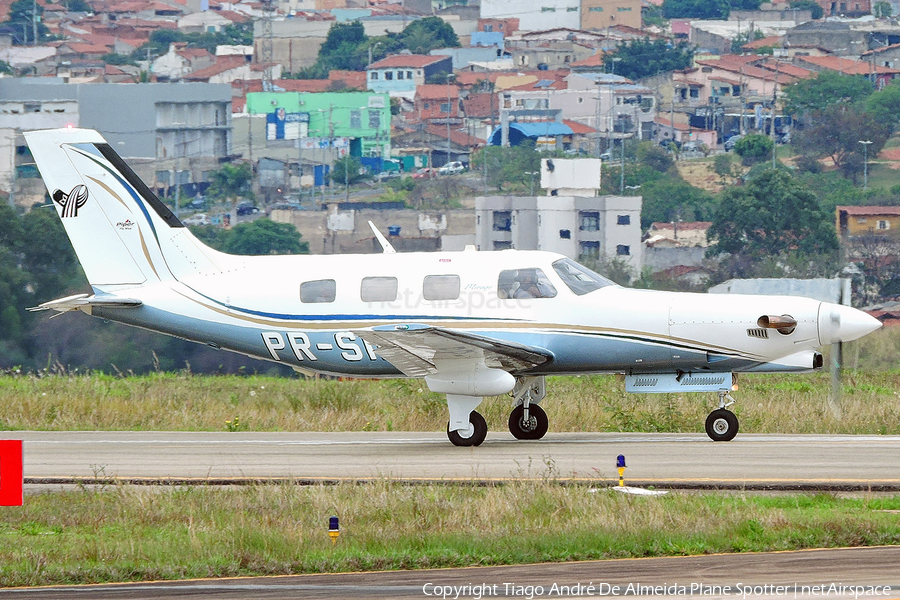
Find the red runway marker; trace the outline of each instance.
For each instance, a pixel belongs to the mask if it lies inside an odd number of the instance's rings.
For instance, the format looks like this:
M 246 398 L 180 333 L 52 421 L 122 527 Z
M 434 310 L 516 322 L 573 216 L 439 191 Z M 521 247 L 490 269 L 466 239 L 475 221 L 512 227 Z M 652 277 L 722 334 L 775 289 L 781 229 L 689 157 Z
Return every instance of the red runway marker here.
M 23 502 L 23 442 L 19 440 L 0 440 L 0 506 L 22 506 Z

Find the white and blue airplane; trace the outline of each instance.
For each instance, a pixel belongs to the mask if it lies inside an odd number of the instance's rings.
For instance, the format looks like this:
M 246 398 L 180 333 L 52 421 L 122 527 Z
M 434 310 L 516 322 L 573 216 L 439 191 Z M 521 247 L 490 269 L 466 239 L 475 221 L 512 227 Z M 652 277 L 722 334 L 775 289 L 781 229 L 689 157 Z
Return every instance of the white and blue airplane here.
M 488 427 L 476 409 L 485 396 L 511 394 L 514 401 L 508 428 L 517 439 L 539 439 L 548 431 L 548 418 L 539 405 L 546 393 L 546 375 L 624 373 L 627 391 L 640 393 L 709 392 L 718 394 L 719 407 L 708 416 L 705 430 L 714 441 L 733 440 L 739 427 L 731 406 L 736 373 L 799 372 L 822 368 L 821 346 L 858 339 L 880 327 L 880 321 L 854 308 L 799 297 L 715 295 L 638 290 L 621 287 L 560 254 L 538 251 L 396 253 L 378 232 L 386 253 L 374 255 L 238 256 L 221 253 L 202 244 L 136 175 L 96 131 L 79 129 L 33 131 L 24 134 L 44 181 L 94 292 L 43 303 L 37 309 L 73 310 L 290 366 L 300 371 L 362 378 L 423 377 L 431 390 L 446 395 L 449 410 L 448 437 L 457 446 L 480 446 Z

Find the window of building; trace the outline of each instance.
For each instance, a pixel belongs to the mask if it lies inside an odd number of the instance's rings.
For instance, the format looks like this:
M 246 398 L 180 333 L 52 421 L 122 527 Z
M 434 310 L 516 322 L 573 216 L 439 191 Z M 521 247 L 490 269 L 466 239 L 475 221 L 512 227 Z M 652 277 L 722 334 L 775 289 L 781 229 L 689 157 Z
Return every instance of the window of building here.
M 361 110 L 350 110 L 350 128 L 357 129 L 361 128 Z
M 368 113 L 368 127 L 371 129 L 379 129 L 381 126 L 381 112 L 376 109 L 371 109 L 367 111 Z
M 603 7 L 590 7 L 589 10 L 589 12 L 603 12 Z
M 578 7 L 567 7 L 567 12 L 576 12 L 578 11 Z
M 410 71 L 406 71 L 406 78 L 409 80 L 413 79 L 413 73 L 410 69 Z
M 300 298 L 302 303 L 329 303 L 334 301 L 336 296 L 336 284 L 334 279 L 326 279 L 324 280 L 317 280 L 300 283 Z
M 360 290 L 360 297 L 363 302 L 392 302 L 397 299 L 398 289 L 398 281 L 396 277 L 366 277 L 362 279 Z
M 736 86 L 732 86 L 732 96 L 740 96 L 741 94 L 741 90 L 740 85 L 734 85 Z
M 430 103 L 428 102 L 424 102 L 423 104 L 423 108 L 427 110 L 430 109 Z
M 440 106 L 440 112 L 443 113 L 448 114 L 450 113 L 451 105 L 450 103 L 441 103 Z
M 542 7 L 541 10 L 543 12 L 556 12 L 556 8 L 554 7 Z
M 486 32 L 493 32 L 493 26 L 489 24 L 485 24 L 484 27 L 483 31 Z
M 393 75 L 394 75 L 393 71 L 386 71 L 384 74 L 385 81 L 386 80 L 393 80 Z
M 629 256 L 630 254 L 630 246 L 626 245 L 617 245 L 616 252 L 618 256 Z
M 578 99 L 578 103 L 583 103 L 583 97 L 579 97 Z
M 512 216 L 510 211 L 493 211 L 493 231 L 511 231 Z
M 582 231 L 599 231 L 599 212 L 587 211 L 581 211 L 579 214 L 579 229 Z
M 403 80 L 404 78 L 405 72 L 403 71 L 397 71 L 397 79 L 399 80 Z
M 571 231 L 567 229 L 562 229 L 559 231 L 559 235 L 560 239 L 571 239 Z
M 617 225 L 630 225 L 631 221 L 630 220 L 630 215 L 618 215 L 617 218 Z
M 617 7 L 617 11 L 620 12 L 629 12 L 633 9 L 630 7 Z
M 512 241 L 493 241 L 493 250 L 501 250 L 512 249 Z
M 863 224 L 867 223 L 867 218 L 863 217 L 857 219 L 857 223 L 859 224 Z
M 693 88 L 690 88 L 690 97 L 693 98 L 699 98 L 699 88 L 695 87 L 691 87 Z
M 423 295 L 424 299 L 429 301 L 454 300 L 459 297 L 460 289 L 460 279 L 458 275 L 430 275 L 425 277 L 423 284 Z
M 579 258 L 582 260 L 588 259 L 589 260 L 594 260 L 599 259 L 600 253 L 600 243 L 597 241 L 584 241 L 580 243 L 580 253 Z
M 370 73 L 370 80 L 378 80 L 379 78 L 379 73 L 376 71 L 374 71 Z
M 553 268 L 566 285 L 571 291 L 577 295 L 583 295 L 601 288 L 615 285 L 614 283 L 585 267 L 567 258 L 563 258 L 553 263 Z M 599 243 L 594 241 L 598 251 L 599 253 Z
M 890 228 L 890 222 L 887 220 L 878 220 L 877 225 L 878 230 L 889 230 Z
M 501 271 L 498 278 L 498 296 L 503 299 L 512 298 L 520 299 L 539 298 L 554 298 L 558 292 L 540 268 L 528 268 L 523 269 Z

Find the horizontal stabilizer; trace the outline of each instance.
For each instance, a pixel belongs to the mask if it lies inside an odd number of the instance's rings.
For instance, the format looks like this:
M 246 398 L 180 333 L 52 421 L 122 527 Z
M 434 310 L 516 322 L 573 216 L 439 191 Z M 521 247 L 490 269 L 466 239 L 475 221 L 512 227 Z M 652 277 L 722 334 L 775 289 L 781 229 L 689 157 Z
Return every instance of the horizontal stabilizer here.
M 142 305 L 142 301 L 138 299 L 118 297 L 111 295 L 91 296 L 83 293 L 43 303 L 36 307 L 27 308 L 30 311 L 40 311 L 52 309 L 61 312 L 65 312 L 73 310 L 82 310 L 90 315 L 92 307 L 100 306 L 110 308 L 134 308 Z
M 352 332 L 377 348 L 376 353 L 409 377 L 422 377 L 436 374 L 435 359 L 483 359 L 488 367 L 498 368 L 514 373 L 528 370 L 551 361 L 553 357 L 549 351 L 460 331 L 419 324 L 404 324 L 380 326 Z

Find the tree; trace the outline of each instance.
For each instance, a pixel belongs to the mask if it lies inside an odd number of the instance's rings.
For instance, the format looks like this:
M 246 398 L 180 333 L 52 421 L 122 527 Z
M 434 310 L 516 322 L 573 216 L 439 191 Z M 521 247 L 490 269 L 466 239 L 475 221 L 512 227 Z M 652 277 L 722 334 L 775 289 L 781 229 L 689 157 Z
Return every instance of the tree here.
M 659 39 L 651 41 L 648 37 L 642 40 L 637 39 L 618 46 L 614 52 L 607 53 L 603 59 L 604 65 L 607 69 L 630 79 L 639 79 L 651 76 L 661 72 L 683 69 L 690 67 L 693 59 L 694 50 L 688 43 L 683 41 L 673 46 L 667 40 Z
M 892 16 L 892 7 L 890 3 L 882 0 L 874 3 L 872 7 L 872 14 L 876 17 L 883 18 L 887 18 Z
M 801 10 L 811 10 L 812 18 L 816 20 L 821 19 L 824 15 L 824 9 L 814 0 L 794 0 L 790 2 L 790 8 Z
M 771 157 L 773 151 L 774 145 L 771 139 L 767 136 L 759 134 L 750 134 L 745 136 L 735 143 L 734 152 L 742 157 L 744 165 L 748 166 Z
M 891 84 L 872 94 L 866 99 L 866 111 L 872 115 L 876 120 L 890 122 L 895 128 L 900 120 L 900 82 L 892 82 Z
M 881 150 L 892 132 L 892 127 L 889 121 L 879 120 L 859 107 L 839 105 L 832 105 L 817 114 L 814 125 L 797 131 L 793 137 L 794 148 L 801 154 L 815 158 L 829 157 L 835 166 L 848 177 L 855 179 L 863 170 L 863 154 L 871 158 Z M 860 141 L 872 141 L 865 152 Z
M 794 114 L 821 111 L 829 106 L 837 104 L 846 105 L 862 100 L 872 94 L 873 90 L 871 83 L 864 78 L 852 75 L 845 75 L 832 71 L 822 71 L 815 78 L 801 80 L 784 88 L 785 111 Z
M 648 229 L 653 222 L 661 222 L 709 220 L 715 211 L 715 202 L 713 197 L 705 190 L 695 187 L 680 179 L 668 177 L 642 185 L 640 192 L 643 197 L 641 225 L 644 229 Z
M 207 195 L 214 200 L 226 200 L 234 202 L 239 198 L 253 199 L 253 193 L 251 189 L 252 179 L 252 170 L 249 163 L 241 163 L 236 165 L 230 164 L 225 164 L 219 169 L 210 174 L 210 185 L 207 191 Z
M 725 184 L 727 178 L 735 177 L 734 166 L 731 153 L 723 153 L 715 156 L 714 161 L 714 172 L 721 177 L 723 185 Z
M 5 24 L 13 37 L 14 44 L 22 45 L 37 44 L 47 36 L 49 31 L 43 23 L 43 6 L 33 0 L 18 0 L 9 5 L 8 18 Z
M 474 153 L 471 160 L 471 168 L 473 172 L 484 173 L 485 161 L 487 165 L 487 183 L 498 191 L 511 190 L 523 191 L 530 190 L 532 176 L 525 173 L 539 173 L 541 155 L 534 151 L 534 143 L 524 143 L 518 146 L 504 147 L 489 145 Z
M 339 184 L 353 184 L 363 180 L 367 177 L 365 172 L 359 159 L 350 155 L 346 155 L 335 162 L 330 175 L 333 182 Z
M 669 19 L 678 18 L 711 19 L 725 19 L 728 17 L 731 7 L 729 0 L 664 0 L 663 5 L 664 16 Z
M 735 257 L 757 261 L 775 256 L 801 253 L 806 256 L 827 255 L 834 258 L 839 245 L 833 222 L 833 216 L 820 208 L 814 193 L 783 171 L 769 169 L 743 186 L 728 188 L 723 192 L 720 205 L 708 233 L 709 240 L 717 242 L 707 251 L 710 256 L 729 254 Z
M 406 48 L 416 54 L 428 54 L 431 50 L 439 48 L 460 47 L 460 42 L 452 27 L 440 17 L 427 17 L 414 21 L 403 30 L 398 37 L 399 42 Z
M 671 156 L 667 151 L 655 144 L 647 142 L 640 144 L 637 150 L 637 159 L 640 163 L 661 173 L 665 173 L 674 166 L 674 161 Z
M 260 218 L 248 223 L 242 223 L 234 227 L 226 237 L 223 249 L 227 253 L 242 255 L 305 254 L 309 252 L 309 243 L 301 241 L 301 235 L 294 225 L 282 223 L 277 223 L 266 218 Z

